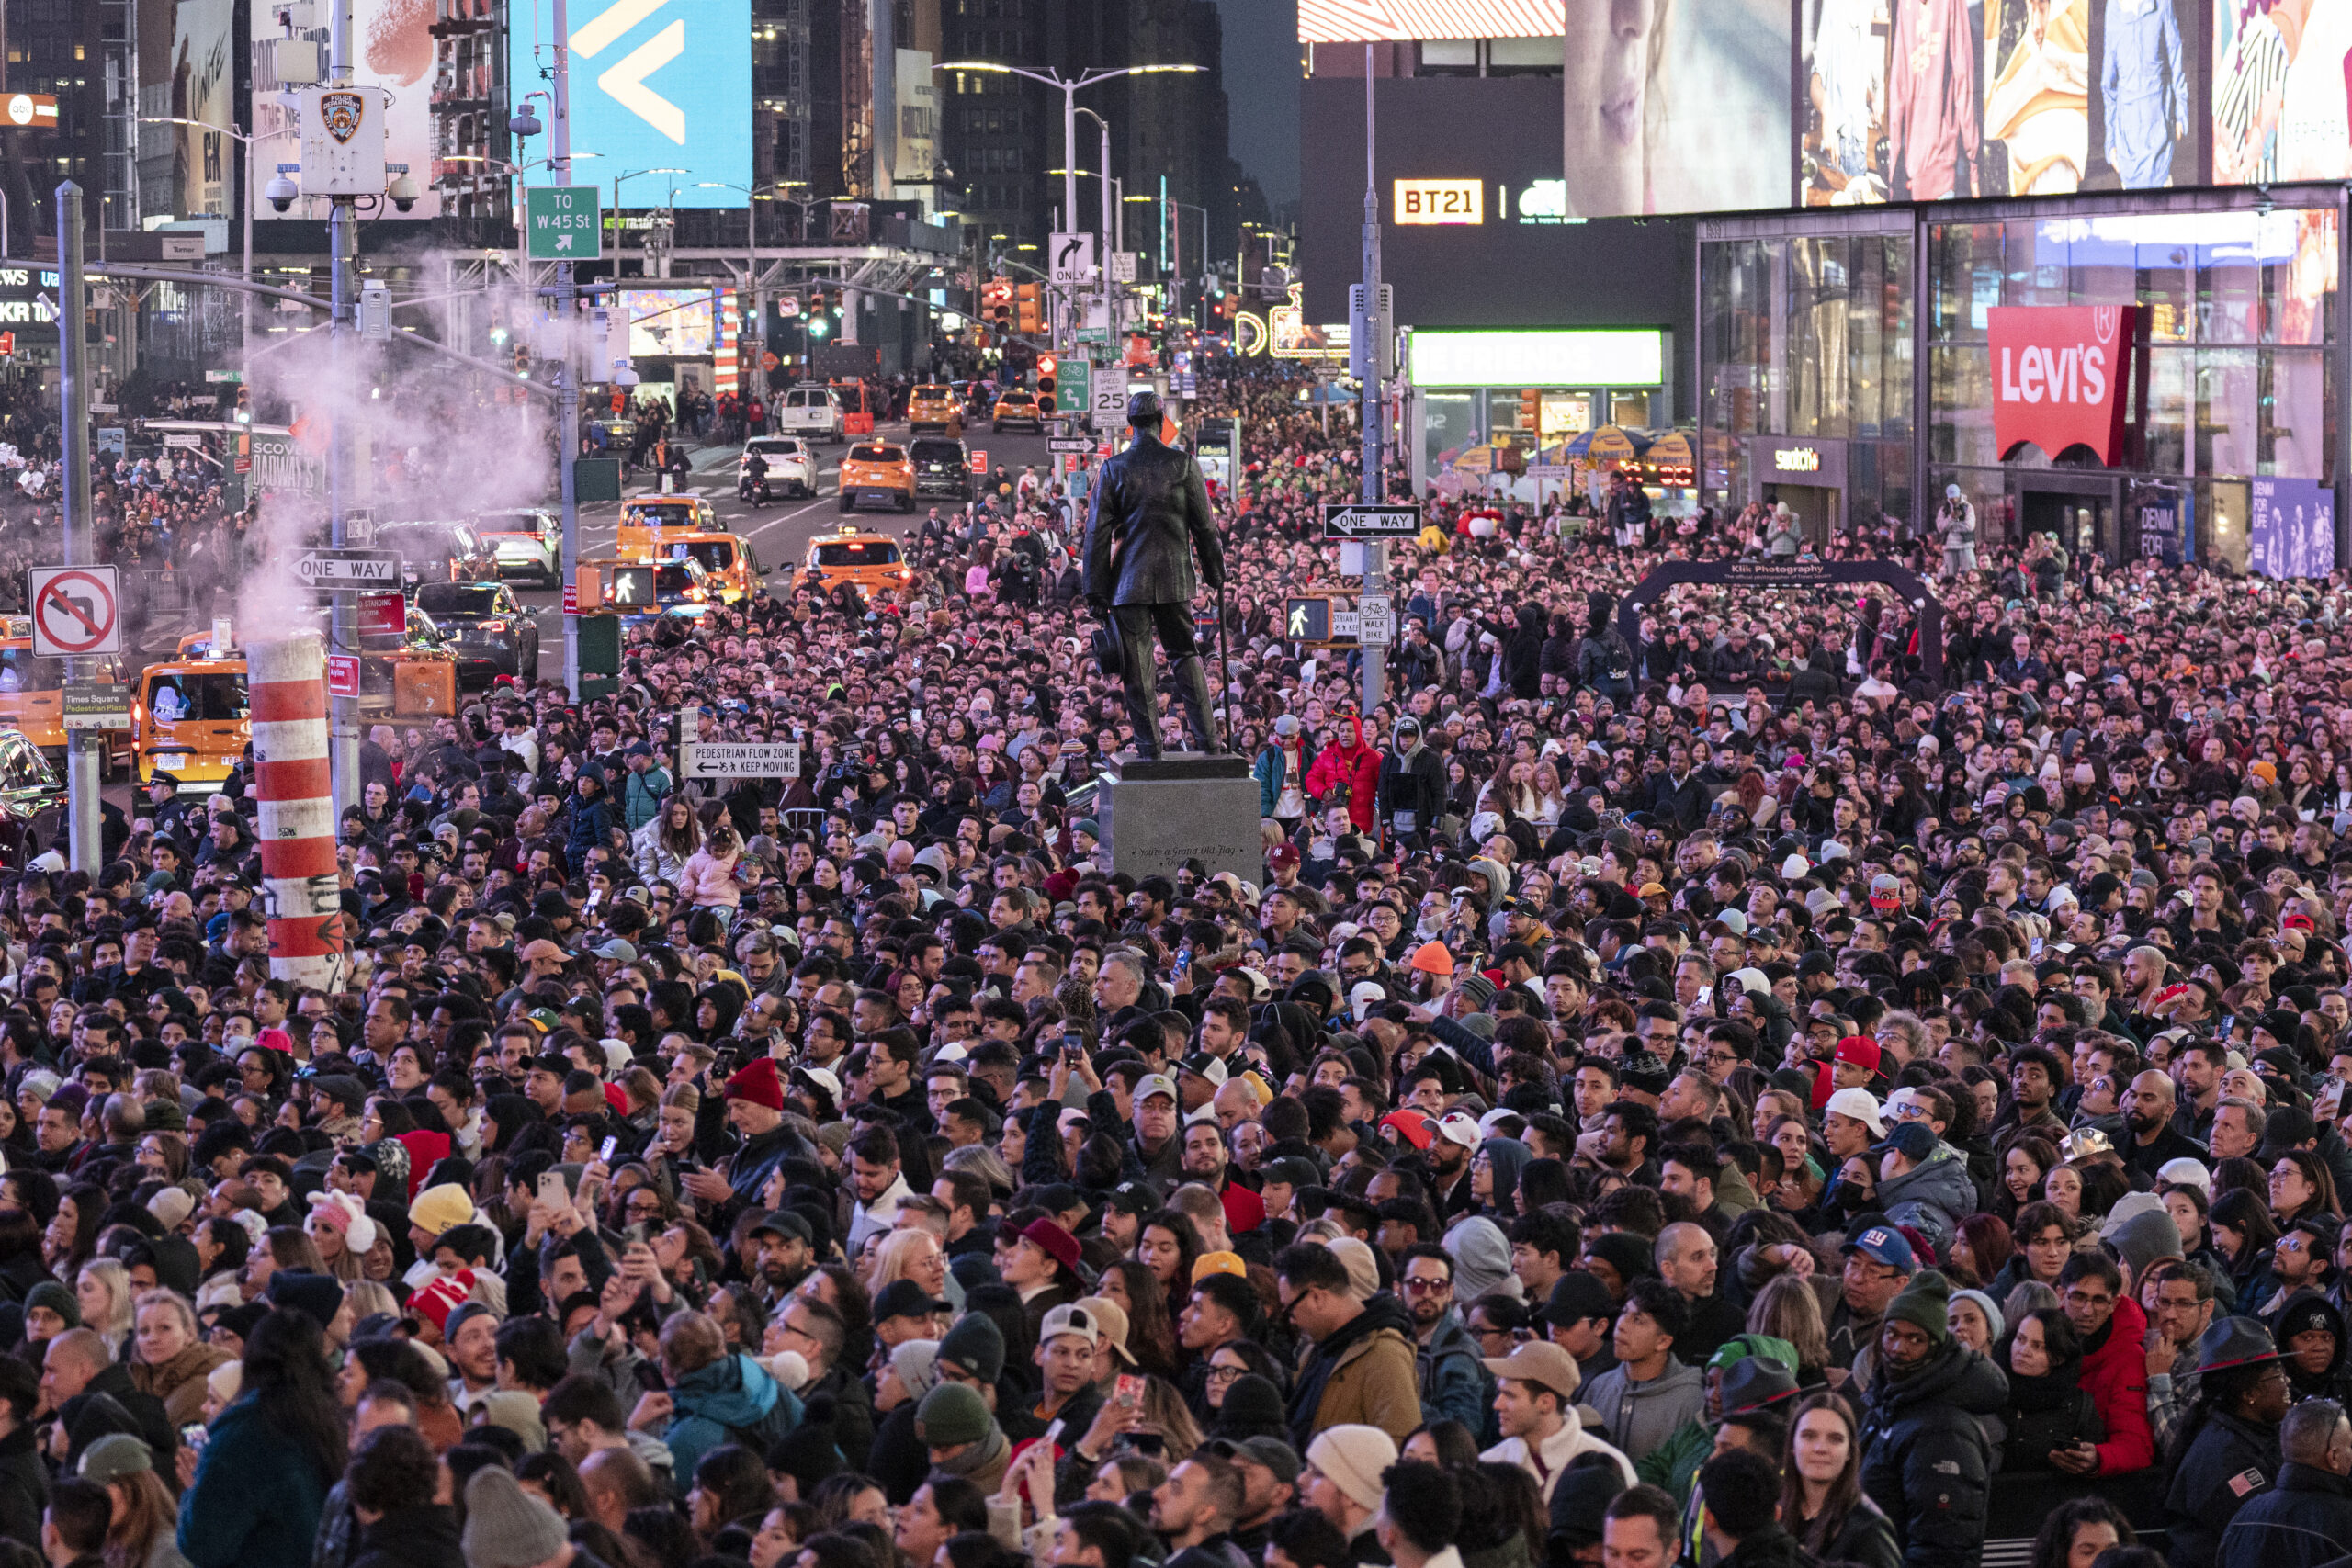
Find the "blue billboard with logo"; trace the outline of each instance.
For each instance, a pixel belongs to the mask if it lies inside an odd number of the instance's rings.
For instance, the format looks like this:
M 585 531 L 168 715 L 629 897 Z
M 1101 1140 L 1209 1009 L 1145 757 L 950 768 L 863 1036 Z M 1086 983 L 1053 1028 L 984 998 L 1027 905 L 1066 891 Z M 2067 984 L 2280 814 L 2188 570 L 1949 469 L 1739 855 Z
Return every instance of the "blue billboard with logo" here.
M 574 164 L 573 179 L 600 186 L 610 204 L 616 177 L 650 170 L 622 181 L 617 200 L 625 208 L 743 206 L 745 192 L 723 186 L 750 186 L 752 178 L 750 0 L 570 0 L 571 151 L 595 156 Z M 511 90 L 514 102 L 550 86 L 552 7 L 544 0 L 509 9 Z M 544 135 L 528 144 L 531 157 L 546 157 L 551 145 Z M 552 116 L 544 97 L 531 107 L 544 125 Z M 529 183 L 548 183 L 545 168 L 532 171 Z

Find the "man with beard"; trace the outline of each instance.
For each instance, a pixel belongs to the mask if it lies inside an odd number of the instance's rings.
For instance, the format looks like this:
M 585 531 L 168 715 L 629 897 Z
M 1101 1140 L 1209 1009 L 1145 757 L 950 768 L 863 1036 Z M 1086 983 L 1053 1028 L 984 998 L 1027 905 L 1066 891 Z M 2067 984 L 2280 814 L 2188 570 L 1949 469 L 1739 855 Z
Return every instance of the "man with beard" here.
M 1220 1438 L 1207 1445 L 1209 1451 L 1229 1461 L 1242 1480 L 1243 1500 L 1229 1533 L 1230 1541 L 1252 1562 L 1263 1562 L 1273 1518 L 1295 1505 L 1303 1463 L 1295 1451 L 1278 1438 L 1261 1435 L 1237 1441 Z
M 813 1232 L 807 1219 L 786 1209 L 763 1213 L 746 1229 L 744 1243 L 752 1250 L 759 1291 L 770 1305 L 784 1299 L 814 1270 Z
M 2174 1127 L 2177 1092 L 2174 1082 L 2165 1073 L 2152 1069 L 2139 1073 L 2132 1080 L 2125 1110 L 2126 1138 L 2121 1152 L 2126 1171 L 2154 1186 L 2158 1170 L 2175 1158 L 2201 1158 L 2205 1151 Z
M 1483 1428 L 1486 1409 L 1492 1400 L 1492 1379 L 1483 1373 L 1478 1346 L 1464 1325 L 1453 1301 L 1453 1259 L 1440 1245 L 1420 1242 L 1406 1249 L 1399 1262 L 1397 1289 L 1413 1321 L 1423 1410 L 1429 1419 L 1454 1419 L 1475 1433 Z
M 1265 1219 L 1264 1202 L 1258 1193 L 1231 1180 L 1228 1152 L 1221 1127 L 1214 1119 L 1186 1123 L 1182 1137 L 1181 1169 L 1184 1182 L 1200 1184 L 1217 1193 L 1227 1233 L 1249 1243 L 1243 1255 L 1261 1263 L 1271 1260 L 1271 1255 L 1256 1234 Z
M 1887 1307 L 1877 1341 L 1881 1365 L 1865 1398 L 1860 1446 L 1863 1457 L 1860 1479 L 1865 1493 L 1893 1522 L 1909 1568 L 1961 1568 L 1979 1561 L 1988 1510 L 1988 1481 L 1995 1451 L 1980 1422 L 2001 1409 L 2007 1397 L 2007 1379 L 1996 1365 L 1952 1338 L 1949 1324 L 1950 1285 L 1940 1272 L 1928 1269 L 1917 1274 Z
M 1249 1560 L 1233 1545 L 1229 1532 L 1246 1502 L 1243 1480 L 1232 1462 L 1204 1448 L 1186 1459 L 1150 1496 L 1150 1524 L 1167 1547 L 1166 1568 L 1250 1568 Z
M 1400 1445 L 1421 1423 L 1421 1409 L 1409 1314 L 1390 1295 L 1377 1294 L 1369 1303 L 1355 1295 L 1347 1267 L 1329 1247 L 1310 1242 L 1295 1244 L 1276 1257 L 1279 1303 L 1299 1333 L 1312 1344 L 1294 1387 L 1288 1411 L 1295 1448 L 1309 1447 L 1315 1435 L 1337 1424 L 1377 1427 Z
M 1481 1138 L 1476 1118 L 1455 1111 L 1437 1119 L 1435 1134 L 1426 1153 L 1432 1173 L 1431 1186 L 1439 1207 L 1440 1219 L 1447 1222 L 1476 1208 L 1476 1202 L 1472 1195 L 1469 1170 L 1473 1154 Z

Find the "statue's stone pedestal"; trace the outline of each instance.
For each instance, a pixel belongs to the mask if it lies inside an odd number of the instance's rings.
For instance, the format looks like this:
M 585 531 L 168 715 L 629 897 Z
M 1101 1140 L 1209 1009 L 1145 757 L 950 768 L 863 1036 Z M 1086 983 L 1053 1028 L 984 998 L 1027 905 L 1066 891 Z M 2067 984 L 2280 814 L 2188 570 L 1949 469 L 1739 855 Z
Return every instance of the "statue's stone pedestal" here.
M 1244 757 L 1172 750 L 1155 761 L 1121 752 L 1100 785 L 1096 807 L 1102 853 L 1097 858 L 1105 871 L 1136 876 L 1173 875 L 1183 861 L 1198 859 L 1207 876 L 1229 870 L 1251 884 L 1264 881 L 1264 863 L 1257 783 Z

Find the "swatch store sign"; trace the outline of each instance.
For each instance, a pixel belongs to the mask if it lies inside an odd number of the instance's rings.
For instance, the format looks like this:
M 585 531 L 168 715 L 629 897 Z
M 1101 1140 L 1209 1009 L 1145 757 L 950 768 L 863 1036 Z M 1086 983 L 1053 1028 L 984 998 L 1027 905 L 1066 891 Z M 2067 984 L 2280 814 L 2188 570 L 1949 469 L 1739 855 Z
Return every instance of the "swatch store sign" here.
M 2053 460 L 2076 446 L 2087 448 L 2099 463 L 2112 468 L 2121 457 L 2126 418 L 2126 384 L 2140 307 L 1995 307 L 1988 311 L 1996 443 L 2005 461 L 2030 444 Z

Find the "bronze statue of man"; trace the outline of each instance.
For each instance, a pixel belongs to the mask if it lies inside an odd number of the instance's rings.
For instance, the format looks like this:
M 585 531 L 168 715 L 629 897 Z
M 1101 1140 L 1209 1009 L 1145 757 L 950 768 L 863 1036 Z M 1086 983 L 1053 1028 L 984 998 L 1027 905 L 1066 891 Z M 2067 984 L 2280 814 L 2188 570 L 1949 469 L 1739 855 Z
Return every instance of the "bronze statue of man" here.
M 1094 491 L 1084 551 L 1082 591 L 1087 602 L 1107 625 L 1116 660 L 1138 757 L 1156 760 L 1160 754 L 1153 649 L 1153 635 L 1170 659 L 1193 745 L 1204 753 L 1220 752 L 1208 683 L 1195 639 L 1192 601 L 1197 590 L 1193 554 L 1198 550 L 1201 578 L 1213 592 L 1224 586 L 1224 564 L 1201 469 L 1190 456 L 1158 438 L 1164 413 L 1158 393 L 1146 389 L 1130 398 L 1127 414 L 1132 444 L 1104 463 Z

